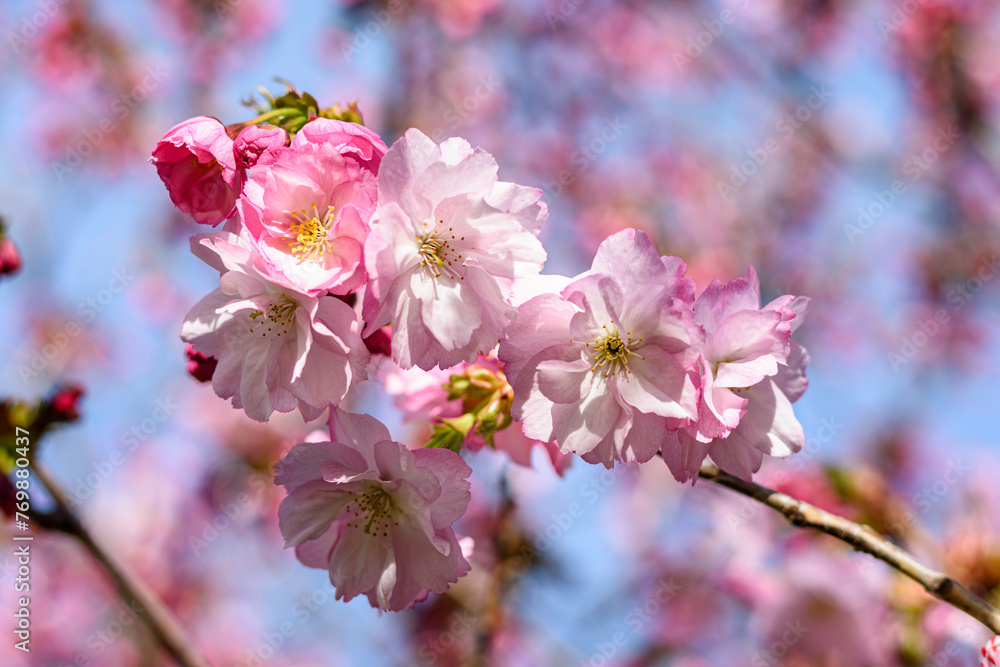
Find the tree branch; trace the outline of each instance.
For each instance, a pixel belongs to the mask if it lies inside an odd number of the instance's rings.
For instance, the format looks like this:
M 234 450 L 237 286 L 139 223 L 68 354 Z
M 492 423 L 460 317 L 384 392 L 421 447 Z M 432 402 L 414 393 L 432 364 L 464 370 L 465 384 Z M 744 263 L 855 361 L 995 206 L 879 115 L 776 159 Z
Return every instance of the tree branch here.
M 37 463 L 32 463 L 31 468 L 36 478 L 46 487 L 56 503 L 55 511 L 45 514 L 32 514 L 32 518 L 41 527 L 60 531 L 76 537 L 104 567 L 114 580 L 122 597 L 136 609 L 139 616 L 151 630 L 156 639 L 178 664 L 184 667 L 210 667 L 210 663 L 199 653 L 178 622 L 167 608 L 138 576 L 122 563 L 116 562 L 110 554 L 100 547 L 72 510 L 66 493 L 54 478 Z
M 925 565 L 872 529 L 824 511 L 810 504 L 752 482 L 747 482 L 721 470 L 714 464 L 705 461 L 699 472 L 699 477 L 751 498 L 779 512 L 794 526 L 814 529 L 842 540 L 857 550 L 874 556 L 921 585 L 932 595 L 964 612 L 979 621 L 994 633 L 1000 635 L 1000 612 L 952 578 Z

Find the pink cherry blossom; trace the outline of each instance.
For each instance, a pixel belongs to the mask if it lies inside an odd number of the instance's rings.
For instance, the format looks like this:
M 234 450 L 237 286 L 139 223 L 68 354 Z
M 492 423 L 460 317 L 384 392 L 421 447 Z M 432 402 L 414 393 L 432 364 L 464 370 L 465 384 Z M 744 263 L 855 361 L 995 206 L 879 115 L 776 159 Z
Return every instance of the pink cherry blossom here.
M 266 165 L 271 163 L 276 159 L 279 149 L 289 144 L 290 140 L 288 133 L 283 129 L 271 126 L 251 125 L 240 132 L 234 141 L 234 149 L 236 160 L 240 167 L 249 168 L 257 164 Z
M 366 127 L 357 123 L 321 118 L 315 118 L 303 126 L 293 139 L 292 146 L 297 147 L 304 144 L 325 144 L 333 147 L 345 157 L 357 161 L 362 168 L 377 174 L 382 159 L 388 150 L 386 145 L 379 135 Z
M 808 356 L 804 349 L 790 339 L 791 332 L 801 324 L 808 307 L 808 299 L 783 296 L 761 308 L 759 282 L 754 269 L 750 267 L 746 276 L 723 284 L 715 279 L 695 302 L 695 316 L 706 332 L 706 343 L 696 366 L 702 388 L 698 420 L 666 438 L 662 448 L 663 456 L 675 477 L 682 482 L 694 479 L 706 455 L 730 473 L 749 479 L 761 466 L 764 454 L 781 458 L 799 450 L 804 445 L 804 435 L 790 405 L 801 396 L 807 386 L 804 371 Z
M 387 428 L 371 416 L 347 413 L 335 408 L 330 415 L 330 442 L 300 443 L 277 464 L 276 482 L 289 492 L 279 511 L 280 528 L 287 546 L 295 546 L 298 559 L 309 567 L 327 569 L 339 600 L 365 595 L 373 607 L 388 611 L 399 611 L 426 597 L 428 591 L 440 594 L 471 569 L 452 526 L 465 512 L 471 497 L 468 477 L 472 472 L 459 455 L 446 449 L 422 449 L 411 451 L 391 438 Z
M 498 353 L 514 390 L 513 417 L 523 421 L 526 436 L 543 441 L 557 440 L 564 452 L 575 452 L 589 462 L 612 466 L 615 461 L 647 461 L 656 453 L 666 428 L 675 428 L 697 418 L 697 388 L 689 372 L 703 345 L 703 334 L 693 320 L 693 282 L 684 276 L 685 264 L 674 257 L 660 257 L 647 234 L 630 229 L 611 236 L 600 245 L 591 270 L 574 279 L 561 292 L 538 295 L 520 306 L 517 321 L 508 328 Z
M 374 173 L 355 157 L 354 149 L 343 151 L 335 143 L 302 141 L 300 133 L 289 147 L 278 150 L 271 164 L 259 164 L 250 169 L 248 180 L 238 206 L 241 217 L 270 271 L 282 277 L 302 292 L 313 294 L 329 291 L 338 294 L 346 294 L 358 289 L 365 281 L 363 250 L 368 231 L 368 223 L 376 203 L 376 179 Z
M 243 185 L 243 172 L 238 169 L 232 141 L 221 122 L 214 118 L 199 116 L 180 123 L 167 132 L 154 148 L 151 159 L 175 206 L 200 224 L 217 225 L 234 214 L 235 204 Z
M 379 204 L 364 253 L 369 280 L 363 308 L 367 334 L 392 321 L 392 357 L 403 367 L 451 367 L 462 361 L 474 362 L 479 353 L 491 350 L 515 313 L 508 300 L 514 280 L 539 273 L 546 256 L 536 234 L 548 213 L 537 189 L 497 181 L 497 165 L 492 156 L 456 137 L 437 144 L 417 130 L 411 129 L 388 150 L 379 171 Z
M 316 418 L 330 404 L 339 404 L 353 383 L 365 379 L 369 355 L 360 337 L 360 326 L 355 310 L 333 296 L 311 296 L 300 293 L 290 284 L 268 274 L 265 264 L 246 239 L 229 231 L 213 235 L 202 235 L 192 238 L 192 251 L 221 272 L 220 287 L 193 307 L 183 325 L 182 338 L 201 354 L 219 360 L 211 379 L 215 392 L 258 421 L 266 421 L 273 411 L 289 412 L 298 407 L 306 419 Z

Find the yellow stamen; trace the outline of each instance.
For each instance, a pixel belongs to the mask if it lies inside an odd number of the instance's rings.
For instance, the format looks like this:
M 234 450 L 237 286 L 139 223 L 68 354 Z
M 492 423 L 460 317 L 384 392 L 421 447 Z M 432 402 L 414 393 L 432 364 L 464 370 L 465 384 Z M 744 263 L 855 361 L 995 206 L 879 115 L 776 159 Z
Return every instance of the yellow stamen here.
M 314 202 L 311 213 L 303 209 L 299 212 L 293 214 L 295 221 L 289 224 L 289 234 L 285 237 L 291 247 L 292 253 L 302 261 L 309 260 L 320 263 L 333 248 L 333 240 L 329 238 L 329 231 L 335 219 L 333 206 L 328 206 L 326 211 L 320 215 Z

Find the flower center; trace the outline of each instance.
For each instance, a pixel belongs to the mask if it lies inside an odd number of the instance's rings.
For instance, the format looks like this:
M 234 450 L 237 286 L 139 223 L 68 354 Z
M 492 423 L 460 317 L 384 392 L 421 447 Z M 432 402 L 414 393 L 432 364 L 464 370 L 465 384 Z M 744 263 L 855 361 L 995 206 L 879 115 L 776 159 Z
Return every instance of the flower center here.
M 305 209 L 293 214 L 295 221 L 289 224 L 289 233 L 285 238 L 291 246 L 292 253 L 301 260 L 321 261 L 332 250 L 333 242 L 329 237 L 329 231 L 335 218 L 334 214 L 335 208 L 329 205 L 321 215 L 318 211 L 315 201 L 311 206 L 311 214 Z
M 592 371 L 596 372 L 600 369 L 604 369 L 604 377 L 608 378 L 610 374 L 625 370 L 627 375 L 632 372 L 629 366 L 629 357 L 636 353 L 635 349 L 642 340 L 642 336 L 633 341 L 630 331 L 625 331 L 625 341 L 619 332 L 613 328 L 609 330 L 607 325 L 602 325 L 607 332 L 598 338 L 593 344 L 589 343 L 584 344 L 592 350 Z M 646 358 L 642 355 L 638 355 L 641 360 Z
M 464 280 L 464 276 L 459 275 L 457 270 L 464 267 L 463 255 L 451 243 L 458 241 L 464 241 L 464 236 L 457 238 L 451 226 L 445 231 L 443 227 L 444 221 L 440 219 L 431 231 L 414 238 L 418 244 L 418 253 L 421 259 L 420 266 L 428 271 L 436 277 L 446 275 L 453 280 L 457 276 L 460 280 Z M 429 223 L 425 221 L 423 225 L 427 227 Z
M 262 337 L 266 337 L 269 333 L 274 333 L 272 340 L 287 333 L 294 318 L 296 304 L 283 298 L 282 300 L 271 305 L 266 313 L 260 310 L 255 310 L 249 313 L 249 318 L 253 321 L 250 330 L 251 334 L 260 331 Z M 265 326 L 267 330 L 261 331 Z
M 354 528 L 362 527 L 362 522 L 367 519 L 363 526 L 363 532 L 369 535 L 387 537 L 389 528 L 400 524 L 393 519 L 392 512 L 394 505 L 391 496 L 380 487 L 372 487 L 367 491 L 354 497 L 345 508 L 348 513 L 353 515 L 353 519 L 348 520 L 347 526 Z

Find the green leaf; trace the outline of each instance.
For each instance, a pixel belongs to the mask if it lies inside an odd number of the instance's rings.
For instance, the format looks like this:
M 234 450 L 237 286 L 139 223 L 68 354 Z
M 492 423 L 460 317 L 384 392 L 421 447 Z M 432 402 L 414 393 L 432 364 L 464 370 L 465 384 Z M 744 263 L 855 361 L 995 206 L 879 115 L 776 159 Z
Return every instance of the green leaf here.
M 466 414 L 456 418 L 442 419 L 435 425 L 432 437 L 425 446 L 429 448 L 446 448 L 458 453 L 462 443 L 474 427 L 475 421 L 473 415 Z
M 460 432 L 448 425 L 444 424 L 435 424 L 433 434 L 425 446 L 428 448 L 443 448 L 451 450 L 458 453 L 465 436 Z

